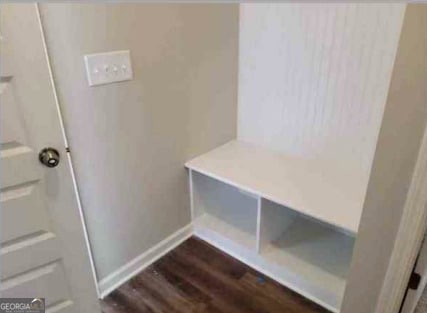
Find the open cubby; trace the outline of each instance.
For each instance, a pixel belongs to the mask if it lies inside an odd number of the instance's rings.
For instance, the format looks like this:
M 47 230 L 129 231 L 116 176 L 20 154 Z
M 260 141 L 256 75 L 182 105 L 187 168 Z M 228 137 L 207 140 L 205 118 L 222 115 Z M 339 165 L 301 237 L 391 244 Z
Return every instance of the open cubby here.
M 337 228 L 314 219 L 263 198 L 261 204 L 259 247 L 260 256 L 268 262 L 280 268 L 286 268 L 287 272 L 298 277 L 298 284 L 308 293 L 334 306 L 339 308 L 345 289 L 347 276 L 353 252 L 354 238 Z
M 192 194 L 194 225 L 196 230 L 215 232 L 249 249 L 256 250 L 257 213 L 258 202 L 257 198 L 234 187 L 221 182 L 199 173 L 193 171 L 192 178 Z

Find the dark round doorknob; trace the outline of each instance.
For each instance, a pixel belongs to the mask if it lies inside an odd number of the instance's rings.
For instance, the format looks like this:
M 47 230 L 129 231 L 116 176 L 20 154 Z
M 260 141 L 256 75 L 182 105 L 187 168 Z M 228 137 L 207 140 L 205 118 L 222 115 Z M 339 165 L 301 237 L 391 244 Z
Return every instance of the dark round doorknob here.
M 46 166 L 51 168 L 56 167 L 59 163 L 60 159 L 60 155 L 58 151 L 56 149 L 49 147 L 42 149 L 39 154 L 39 158 L 40 162 Z

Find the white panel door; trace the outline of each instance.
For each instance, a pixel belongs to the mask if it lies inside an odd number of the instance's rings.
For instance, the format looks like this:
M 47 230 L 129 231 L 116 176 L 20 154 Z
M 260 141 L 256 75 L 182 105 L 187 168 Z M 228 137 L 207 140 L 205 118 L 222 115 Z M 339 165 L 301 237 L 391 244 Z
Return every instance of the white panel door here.
M 1 240 L 0 253 L 1 258 L 0 287 L 1 297 L 46 297 L 47 312 L 87 313 L 100 312 L 94 277 L 85 238 L 84 230 L 65 149 L 65 142 L 62 136 L 61 126 L 51 79 L 37 7 L 33 4 L 5 4 L 0 6 L 0 31 L 2 35 L 1 45 L 0 116 L 1 145 L 0 236 Z M 60 152 L 60 163 L 55 167 L 49 167 L 40 163 L 38 155 L 44 147 L 53 147 Z

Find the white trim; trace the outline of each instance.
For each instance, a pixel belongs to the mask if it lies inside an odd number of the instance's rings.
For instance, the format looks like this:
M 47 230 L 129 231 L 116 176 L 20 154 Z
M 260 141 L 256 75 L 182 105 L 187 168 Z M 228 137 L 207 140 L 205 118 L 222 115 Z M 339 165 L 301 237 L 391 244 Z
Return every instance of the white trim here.
M 98 284 L 101 299 L 105 297 L 114 290 L 139 273 L 143 270 L 187 239 L 192 236 L 193 232 L 192 225 L 191 223 L 180 229 L 156 245 L 141 254 L 117 270 L 101 280 Z
M 395 313 L 399 310 L 415 260 L 423 239 L 427 224 L 427 126 L 425 131 L 410 187 L 405 205 L 398 232 L 386 274 L 378 301 L 376 313 Z
M 257 212 L 256 231 L 256 248 L 257 254 L 260 254 L 261 252 L 261 227 L 262 209 L 261 205 L 262 201 L 262 198 L 258 196 L 257 199 Z
M 193 181 L 193 173 L 191 169 L 190 168 L 188 173 L 189 177 L 189 188 L 190 204 L 191 220 L 192 222 L 195 218 L 196 217 L 194 209 L 194 204 Z
M 100 296 L 100 293 L 94 260 L 91 248 L 84 214 L 80 196 L 78 186 L 75 175 L 75 173 L 70 153 L 67 153 L 67 159 L 70 171 L 73 186 L 80 218 L 82 224 L 84 237 L 89 257 L 90 266 L 98 297 Z M 43 47 L 45 55 L 48 68 L 50 82 L 52 86 L 53 95 L 56 106 L 62 136 L 65 147 L 69 147 L 68 142 L 67 136 L 63 120 L 61 109 L 59 102 L 55 83 L 45 37 L 39 5 L 38 3 L 34 3 L 41 33 Z

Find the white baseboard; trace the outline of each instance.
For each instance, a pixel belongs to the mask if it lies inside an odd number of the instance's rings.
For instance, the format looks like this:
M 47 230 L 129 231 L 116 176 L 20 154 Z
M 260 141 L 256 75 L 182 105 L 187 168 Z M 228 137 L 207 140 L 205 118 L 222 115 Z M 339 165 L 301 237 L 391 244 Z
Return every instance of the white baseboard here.
M 146 251 L 98 282 L 98 288 L 100 295 L 101 300 L 121 285 L 135 276 L 144 269 L 173 249 L 191 236 L 193 233 L 192 225 L 189 224 L 174 233 L 153 247 Z

